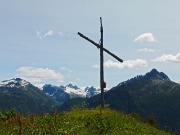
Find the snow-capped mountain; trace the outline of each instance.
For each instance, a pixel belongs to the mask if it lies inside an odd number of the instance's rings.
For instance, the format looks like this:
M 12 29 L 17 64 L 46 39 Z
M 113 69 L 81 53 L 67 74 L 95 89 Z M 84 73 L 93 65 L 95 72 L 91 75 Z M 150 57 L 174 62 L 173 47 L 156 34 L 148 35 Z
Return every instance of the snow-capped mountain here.
M 79 87 L 70 83 L 71 84 L 69 84 L 65 86 L 53 86 L 49 84 L 44 85 L 43 87 L 43 91 L 44 93 L 53 97 L 58 101 L 61 102 L 63 102 L 71 98 L 79 97 L 88 98 L 95 95 L 99 94 L 101 92 L 100 89 L 100 88 L 92 86 L 88 87 Z M 105 91 L 107 91 L 106 89 Z
M 80 88 L 76 86 L 71 85 L 73 84 L 69 84 L 64 87 L 65 88 L 64 91 L 69 94 L 72 95 L 72 94 L 77 96 L 80 97 L 90 97 L 96 95 L 100 93 L 100 88 L 94 86 L 86 87 L 80 87 Z M 69 87 L 70 86 L 72 87 Z
M 20 78 L 11 78 L 13 79 L 3 81 L 0 83 L 0 87 L 5 87 L 14 88 L 15 87 L 16 88 L 25 87 L 30 84 L 30 83 L 25 80 L 24 80 Z
M 18 112 L 22 112 L 22 113 L 27 115 L 27 111 L 28 113 L 36 113 L 47 112 L 51 112 L 52 108 L 56 103 L 56 101 L 42 92 L 43 91 L 34 86 L 29 82 L 20 78 L 12 78 L 14 79 L 7 80 L 0 82 L 0 107 L 3 112 L 4 112 L 13 108 Z

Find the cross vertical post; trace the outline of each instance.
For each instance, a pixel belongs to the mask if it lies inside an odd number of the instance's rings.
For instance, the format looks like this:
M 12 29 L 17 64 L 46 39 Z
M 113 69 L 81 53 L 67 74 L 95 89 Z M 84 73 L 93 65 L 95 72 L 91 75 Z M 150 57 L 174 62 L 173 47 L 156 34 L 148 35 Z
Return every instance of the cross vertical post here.
M 116 59 L 120 62 L 122 62 L 124 61 L 117 56 L 105 48 L 103 46 L 103 28 L 102 23 L 102 19 L 100 16 L 100 22 L 101 26 L 100 27 L 101 37 L 100 42 L 99 44 L 94 42 L 94 41 L 85 36 L 79 32 L 77 34 L 81 37 L 85 39 L 94 45 L 99 49 L 100 49 L 100 80 L 101 96 L 101 109 L 105 108 L 104 107 L 104 89 L 106 86 L 104 85 L 106 85 L 104 81 L 104 75 L 103 62 L 104 64 L 103 55 L 103 51 L 104 51 Z
M 102 23 L 102 19 L 100 16 L 100 21 L 101 25 L 100 30 L 101 34 L 100 45 L 100 79 L 101 93 L 101 108 L 104 108 L 104 73 L 103 62 L 104 64 L 103 55 L 103 28 Z

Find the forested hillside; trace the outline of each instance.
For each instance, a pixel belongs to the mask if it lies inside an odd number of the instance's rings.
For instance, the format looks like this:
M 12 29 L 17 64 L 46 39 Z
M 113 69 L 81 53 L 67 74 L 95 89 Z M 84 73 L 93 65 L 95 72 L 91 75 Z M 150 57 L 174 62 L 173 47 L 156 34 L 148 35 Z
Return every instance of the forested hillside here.
M 110 105 L 110 108 L 117 110 L 120 110 L 125 112 L 128 114 L 134 112 L 138 113 L 141 117 L 146 118 L 150 116 L 150 115 L 154 116 L 155 120 L 156 120 L 159 127 L 168 131 L 174 132 L 175 133 L 179 133 L 180 131 L 180 98 L 179 100 L 180 94 L 180 84 L 171 81 L 165 73 L 159 72 L 155 69 L 153 69 L 153 70 L 144 75 L 140 75 L 119 84 L 104 94 L 105 103 Z M 77 98 L 79 99 L 73 99 L 66 102 L 60 107 L 58 111 L 67 110 L 71 108 L 71 106 L 73 106 L 77 104 L 81 104 L 82 102 L 86 102 L 90 108 L 92 107 L 99 106 L 100 104 L 100 95 L 96 95 L 96 96 L 89 98 L 83 99 Z

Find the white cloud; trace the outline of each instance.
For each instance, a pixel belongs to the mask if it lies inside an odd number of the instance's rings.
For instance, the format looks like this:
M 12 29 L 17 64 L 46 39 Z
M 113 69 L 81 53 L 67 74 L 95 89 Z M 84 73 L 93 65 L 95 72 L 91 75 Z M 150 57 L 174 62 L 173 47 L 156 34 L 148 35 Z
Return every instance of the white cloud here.
M 51 36 L 55 33 L 54 32 L 53 30 L 50 30 L 45 33 L 42 32 L 42 30 L 36 30 L 36 37 L 40 39 L 43 39 L 49 36 Z
M 62 37 L 70 37 L 71 35 L 72 34 L 62 32 L 58 32 L 56 33 Z
M 143 41 L 150 42 L 156 42 L 156 41 L 152 33 L 144 33 L 144 34 L 137 36 L 134 40 L 134 42 L 145 42 Z
M 157 52 L 153 49 L 143 48 L 141 49 L 136 50 L 139 52 Z
M 180 53 L 175 54 L 177 55 L 167 54 L 169 55 L 165 54 L 161 55 L 163 56 L 158 57 L 151 61 L 153 61 L 158 62 L 156 61 L 169 62 L 178 62 L 179 64 L 180 60 Z
M 37 38 L 42 39 L 41 35 L 41 31 L 36 30 L 36 36 Z
M 62 37 L 70 37 L 71 35 L 72 34 L 61 32 L 55 32 L 52 30 L 45 31 L 44 29 L 39 29 L 41 30 L 36 30 L 36 37 L 39 39 L 43 39 L 49 37 L 47 36 L 52 36 L 58 34 L 56 35 L 60 35 Z
M 52 36 L 54 32 L 51 30 L 48 31 L 48 32 L 44 34 L 44 38 L 48 36 Z
M 17 69 L 17 74 L 16 76 L 24 79 L 32 83 L 42 83 L 43 81 L 52 80 L 56 80 L 56 82 L 63 82 L 63 77 L 64 79 L 63 75 L 60 75 L 62 74 L 56 72 L 53 70 L 46 68 L 41 68 L 25 67 L 21 67 Z
M 108 68 L 112 68 L 127 69 L 132 69 L 136 68 L 145 67 L 147 66 L 147 61 L 142 59 L 138 59 L 134 60 L 129 60 L 125 61 L 122 63 L 118 62 L 114 62 L 110 60 L 106 61 L 105 63 L 104 61 L 104 67 Z M 100 67 L 98 65 L 95 65 L 91 67 L 98 68 Z

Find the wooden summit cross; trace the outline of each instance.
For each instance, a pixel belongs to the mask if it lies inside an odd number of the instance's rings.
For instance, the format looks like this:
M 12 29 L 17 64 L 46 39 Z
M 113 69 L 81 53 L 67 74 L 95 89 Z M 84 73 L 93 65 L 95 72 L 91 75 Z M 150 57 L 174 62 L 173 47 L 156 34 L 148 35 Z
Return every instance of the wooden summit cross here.
M 103 31 L 102 20 L 100 16 L 100 22 L 101 26 L 100 28 L 101 36 L 100 43 L 98 44 L 93 41 L 79 32 L 78 31 L 78 35 L 85 39 L 93 44 L 99 49 L 100 49 L 100 79 L 101 95 L 101 108 L 104 108 L 104 88 L 106 87 L 106 83 L 104 81 L 104 77 L 103 64 L 104 60 L 103 59 L 103 51 L 104 51 L 116 59 L 121 62 L 123 62 L 123 60 L 118 57 L 114 54 L 110 52 L 110 51 L 103 47 Z

